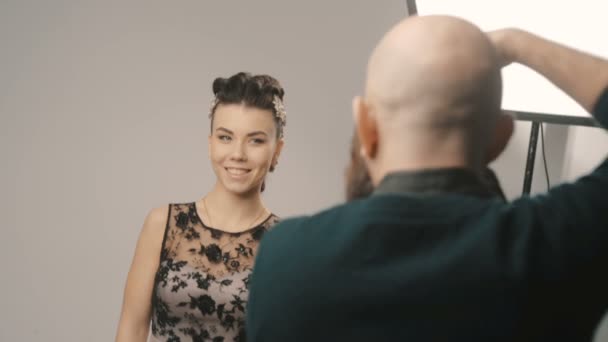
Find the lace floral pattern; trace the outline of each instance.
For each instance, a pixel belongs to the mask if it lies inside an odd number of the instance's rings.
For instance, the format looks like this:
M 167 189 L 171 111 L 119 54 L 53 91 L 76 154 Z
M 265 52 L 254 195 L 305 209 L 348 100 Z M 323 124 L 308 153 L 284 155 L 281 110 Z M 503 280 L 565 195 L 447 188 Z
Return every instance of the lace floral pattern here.
M 195 203 L 169 205 L 169 215 L 161 255 L 160 264 L 156 274 L 154 292 L 152 300 L 152 340 L 173 342 L 184 341 L 245 341 L 245 313 L 248 295 L 248 287 L 256 251 L 263 234 L 278 221 L 278 217 L 271 215 L 261 224 L 241 233 L 229 233 L 206 226 L 198 215 Z

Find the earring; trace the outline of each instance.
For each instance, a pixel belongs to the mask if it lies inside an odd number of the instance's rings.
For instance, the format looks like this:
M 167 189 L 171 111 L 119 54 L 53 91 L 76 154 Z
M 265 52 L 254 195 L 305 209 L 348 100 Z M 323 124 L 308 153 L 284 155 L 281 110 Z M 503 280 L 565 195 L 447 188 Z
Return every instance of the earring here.
M 359 150 L 360 155 L 362 158 L 366 158 L 367 156 L 367 152 L 365 148 L 364 147 L 360 147 L 360 152 Z
M 375 158 L 377 151 L 378 146 L 377 143 L 375 143 L 368 147 L 367 149 L 363 146 L 360 147 L 360 152 L 359 150 L 360 156 L 364 159 L 371 159 Z

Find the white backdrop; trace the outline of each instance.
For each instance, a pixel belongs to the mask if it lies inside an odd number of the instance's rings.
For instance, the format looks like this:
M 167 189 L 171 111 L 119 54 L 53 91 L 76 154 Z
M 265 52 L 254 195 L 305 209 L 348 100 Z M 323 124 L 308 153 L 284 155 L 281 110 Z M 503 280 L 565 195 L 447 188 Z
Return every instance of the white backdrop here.
M 455 1 L 445 0 L 418 0 L 417 4 L 419 14 L 447 14 L 462 17 L 476 24 L 486 31 L 509 27 L 518 27 L 567 45 L 608 58 L 608 44 L 605 44 L 605 34 L 608 30 L 608 22 L 605 16 L 608 6 L 605 2 L 593 0 L 568 1 L 564 0 L 526 0 L 492 1 L 466 0 Z M 536 112 L 589 116 L 582 108 L 549 82 L 531 70 L 519 65 L 513 65 L 506 68 L 503 73 L 505 83 L 503 107 L 512 109 Z

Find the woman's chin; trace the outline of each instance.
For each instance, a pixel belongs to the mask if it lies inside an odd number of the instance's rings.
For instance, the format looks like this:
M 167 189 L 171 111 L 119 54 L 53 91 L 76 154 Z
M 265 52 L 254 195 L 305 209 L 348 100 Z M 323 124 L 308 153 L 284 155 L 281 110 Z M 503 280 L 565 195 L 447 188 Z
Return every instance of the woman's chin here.
M 249 184 L 251 183 L 243 184 L 236 184 L 233 182 L 227 183 L 229 184 L 224 183 L 223 186 L 225 190 L 235 195 L 242 196 L 246 196 L 259 192 L 260 186 L 256 184 Z

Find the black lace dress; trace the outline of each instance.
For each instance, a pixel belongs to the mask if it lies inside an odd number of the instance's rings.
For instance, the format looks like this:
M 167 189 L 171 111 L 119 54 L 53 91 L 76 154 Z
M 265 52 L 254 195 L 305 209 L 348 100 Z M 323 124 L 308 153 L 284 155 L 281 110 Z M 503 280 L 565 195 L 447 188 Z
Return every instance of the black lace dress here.
M 162 247 L 160 263 L 155 279 L 155 285 L 152 300 L 151 341 L 245 341 L 245 313 L 249 291 L 248 287 L 256 251 L 263 234 L 278 221 L 278 217 L 272 214 L 259 225 L 240 233 L 229 233 L 206 226 L 199 217 L 195 203 L 169 205 L 168 219 Z

